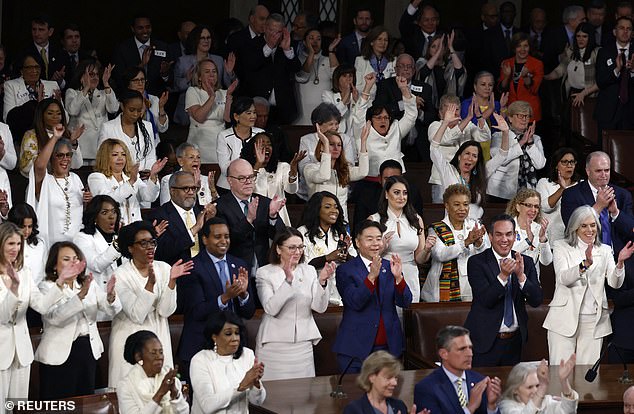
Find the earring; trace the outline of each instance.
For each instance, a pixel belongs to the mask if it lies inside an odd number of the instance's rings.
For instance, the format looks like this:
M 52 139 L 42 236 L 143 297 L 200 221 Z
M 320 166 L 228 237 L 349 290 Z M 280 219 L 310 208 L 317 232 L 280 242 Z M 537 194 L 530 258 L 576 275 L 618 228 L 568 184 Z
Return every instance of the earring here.
M 478 174 L 477 169 L 474 168 L 473 171 L 473 175 L 476 176 Z
M 214 345 L 213 351 L 214 350 L 215 353 L 218 353 L 218 347 L 216 342 Z
M 139 360 L 137 363 L 141 366 L 143 366 L 143 360 Z

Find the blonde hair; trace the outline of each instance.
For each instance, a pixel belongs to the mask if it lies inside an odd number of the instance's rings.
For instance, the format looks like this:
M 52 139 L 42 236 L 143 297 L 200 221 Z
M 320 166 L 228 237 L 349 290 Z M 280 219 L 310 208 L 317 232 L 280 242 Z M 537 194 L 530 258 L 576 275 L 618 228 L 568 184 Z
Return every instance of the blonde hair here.
M 111 154 L 115 146 L 117 145 L 121 146 L 125 154 L 126 162 L 123 171 L 126 175 L 129 175 L 129 171 L 132 165 L 132 160 L 127 145 L 118 139 L 110 138 L 102 142 L 97 151 L 95 167 L 95 171 L 103 173 L 107 177 L 111 177 L 113 173 L 110 163 Z
M 369 379 L 370 376 L 378 374 L 382 369 L 386 369 L 389 375 L 396 376 L 400 373 L 401 367 L 401 363 L 393 355 L 386 351 L 381 350 L 371 353 L 365 360 L 362 365 L 360 374 L 357 378 L 357 383 L 364 391 L 369 392 L 372 388 L 372 384 Z
M 202 88 L 202 83 L 200 82 L 200 78 L 202 74 L 202 67 L 204 63 L 211 63 L 216 69 L 216 82 L 213 86 L 214 90 L 218 90 L 220 87 L 219 70 L 215 62 L 209 58 L 205 58 L 197 63 L 195 67 L 194 75 L 192 77 L 191 81 L 193 86 L 197 87 Z
M 11 222 L 6 222 L 1 224 L 0 225 L 0 263 L 5 265 L 9 265 L 5 256 L 4 255 L 4 246 L 10 237 L 17 235 L 20 237 L 21 243 L 19 252 L 14 263 L 11 264 L 17 272 L 23 268 L 24 254 L 24 238 L 22 233 L 19 227 L 15 224 Z
M 506 213 L 512 217 L 516 218 L 520 215 L 517 209 L 517 205 L 523 203 L 527 199 L 532 197 L 536 197 L 539 201 L 539 205 L 541 206 L 541 200 L 541 196 L 539 192 L 533 189 L 527 188 L 520 188 L 516 194 L 507 204 Z M 540 208 L 534 222 L 540 222 L 542 217 L 541 208 Z
M 509 118 L 514 115 L 521 113 L 527 113 L 530 119 L 534 118 L 533 117 L 533 110 L 531 106 L 528 102 L 524 101 L 515 101 L 508 106 L 507 111 L 507 115 Z

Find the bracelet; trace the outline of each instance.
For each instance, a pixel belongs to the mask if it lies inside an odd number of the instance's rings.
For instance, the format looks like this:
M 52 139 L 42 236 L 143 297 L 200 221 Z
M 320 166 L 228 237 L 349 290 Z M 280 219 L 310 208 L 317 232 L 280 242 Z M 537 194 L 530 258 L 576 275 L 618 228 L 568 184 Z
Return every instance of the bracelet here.
M 362 96 L 368 96 L 369 98 L 370 94 L 369 93 L 363 92 L 362 91 Z
M 337 52 L 333 50 L 329 50 L 329 52 L 328 50 L 329 54 L 334 54 Z
M 563 394 L 564 398 L 568 399 L 572 399 L 574 395 L 574 392 L 572 391 L 569 393 L 563 393 L 562 391 L 562 396 Z
M 476 116 L 476 119 L 479 120 L 483 118 L 483 116 L 479 115 L 481 116 Z
M 159 117 L 163 117 L 168 115 L 165 113 L 159 113 Z

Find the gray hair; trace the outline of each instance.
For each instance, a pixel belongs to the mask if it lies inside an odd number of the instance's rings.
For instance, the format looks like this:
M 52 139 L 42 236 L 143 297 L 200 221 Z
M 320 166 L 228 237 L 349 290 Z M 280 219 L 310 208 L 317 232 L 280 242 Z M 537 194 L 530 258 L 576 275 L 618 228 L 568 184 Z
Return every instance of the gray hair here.
M 595 220 L 597 231 L 597 237 L 595 238 L 594 245 L 598 247 L 601 246 L 600 234 L 602 234 L 600 221 L 597 212 L 591 206 L 583 205 L 575 209 L 570 217 L 568 224 L 565 230 L 565 241 L 571 246 L 576 247 L 579 241 L 577 232 L 583 221 L 591 217 Z
M 507 400 L 519 401 L 516 394 L 517 389 L 525 382 L 528 376 L 537 370 L 539 364 L 534 362 L 520 362 L 511 369 L 506 382 L 506 387 L 501 395 L 502 399 Z
M 484 77 L 490 77 L 494 80 L 495 78 L 493 74 L 487 71 L 480 71 L 475 74 L 473 83 L 474 83 L 475 86 L 479 80 Z
M 586 159 L 586 163 L 585 165 L 586 169 L 589 168 L 591 162 L 593 158 L 598 157 L 605 157 L 609 161 L 611 162 L 610 158 L 608 154 L 602 151 L 596 151 L 589 153 Z
M 452 341 L 456 338 L 471 334 L 468 329 L 461 326 L 448 325 L 440 330 L 437 334 L 436 339 L 436 345 L 438 350 L 443 349 L 449 350 Z
M 562 20 L 564 24 L 566 24 L 575 17 L 575 16 L 578 12 L 582 12 L 585 13 L 584 9 L 582 6 L 576 5 L 572 5 L 565 7 L 562 14 Z
M 281 23 L 283 25 L 285 24 L 284 19 L 282 15 L 278 13 L 271 13 L 267 18 L 266 22 L 267 24 L 271 22 Z
M 341 122 L 342 117 L 341 114 L 335 105 L 331 103 L 326 103 L 322 102 L 312 111 L 311 116 L 311 124 L 323 124 L 332 120 L 337 120 L 337 122 Z
M 415 70 L 415 61 L 413 57 L 409 54 L 405 53 L 403 53 L 399 55 L 396 60 L 397 64 L 401 59 L 409 59 L 414 67 Z
M 265 98 L 260 96 L 256 96 L 252 98 L 253 100 L 254 106 L 261 105 L 266 107 L 268 112 L 269 109 L 270 111 L 270 102 Z
M 176 186 L 176 182 L 179 177 L 185 176 L 189 176 L 193 178 L 193 174 L 189 172 L 184 171 L 180 170 L 175 172 L 170 176 L 169 181 L 169 187 L 170 189 Z
M 67 147 L 74 151 L 72 144 L 72 142 L 67 138 L 60 138 L 55 144 L 53 149 L 52 156 L 56 153 L 58 152 L 61 147 Z
M 199 152 L 200 154 L 200 150 L 199 148 L 196 144 L 188 142 L 184 142 L 177 147 L 175 151 L 176 157 L 179 158 L 183 157 L 186 150 L 191 148 Z

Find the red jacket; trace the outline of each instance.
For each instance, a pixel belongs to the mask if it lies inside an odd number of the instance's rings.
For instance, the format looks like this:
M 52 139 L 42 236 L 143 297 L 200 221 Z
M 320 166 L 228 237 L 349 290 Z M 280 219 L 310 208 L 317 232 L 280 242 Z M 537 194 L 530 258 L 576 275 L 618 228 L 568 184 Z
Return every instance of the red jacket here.
M 516 88 L 511 79 L 509 81 L 509 93 L 508 104 L 520 100 L 526 101 L 530 104 L 533 111 L 533 120 L 538 121 L 541 119 L 541 105 L 539 95 L 539 88 L 543 79 L 544 74 L 543 63 L 539 60 L 531 56 L 528 56 L 525 66 L 529 72 L 533 75 L 533 81 L 529 87 L 525 86 L 523 77 L 520 78 Z M 515 62 L 515 58 L 514 57 L 503 60 L 500 72 L 499 85 L 504 76 L 503 69 L 504 65 L 509 65 L 514 71 Z

